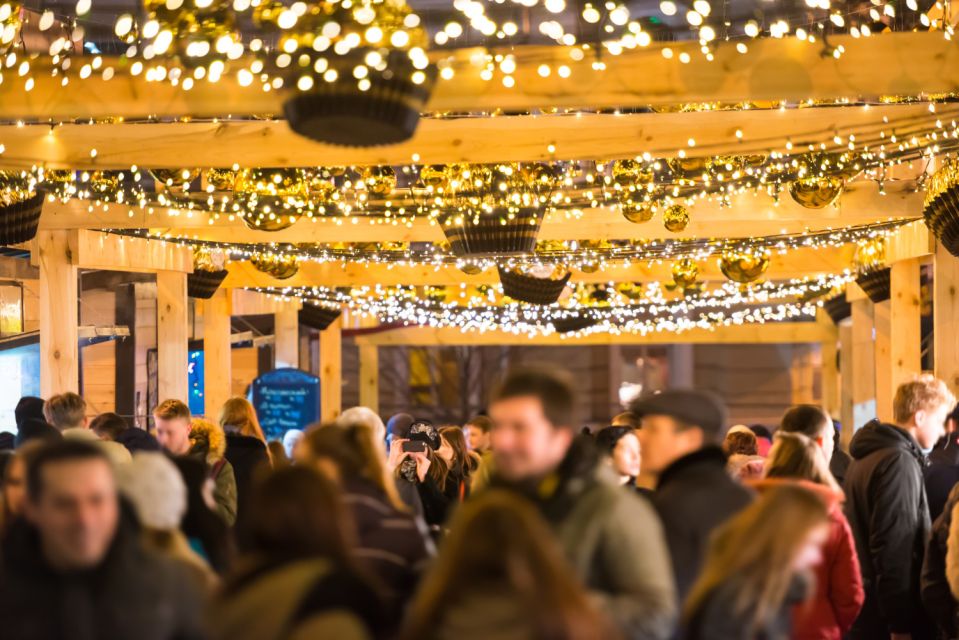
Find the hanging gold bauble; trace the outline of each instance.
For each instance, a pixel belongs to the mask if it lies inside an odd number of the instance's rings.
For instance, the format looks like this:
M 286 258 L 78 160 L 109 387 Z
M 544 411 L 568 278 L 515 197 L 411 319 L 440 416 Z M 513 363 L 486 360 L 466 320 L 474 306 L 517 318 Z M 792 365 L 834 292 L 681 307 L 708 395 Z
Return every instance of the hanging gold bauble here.
M 150 169 L 149 172 L 157 181 L 172 189 L 181 189 L 191 183 L 199 177 L 201 173 L 199 169 L 187 169 Z
M 75 174 L 73 170 L 51 169 L 45 169 L 43 172 L 43 182 L 52 185 L 63 185 L 72 181 L 73 181 Z
M 378 196 L 386 196 L 390 194 L 396 186 L 397 180 L 395 172 L 392 167 L 388 166 L 381 166 L 369 167 L 363 171 L 361 176 L 369 192 Z
M 260 199 L 273 197 L 298 201 L 302 203 L 308 199 L 308 182 L 306 173 L 303 169 L 289 168 L 255 168 L 242 170 L 237 174 L 234 189 L 238 195 L 249 196 L 255 196 Z
M 447 167 L 444 165 L 424 165 L 420 171 L 420 178 L 424 185 L 433 189 L 445 188 L 448 183 Z
M 853 260 L 858 271 L 881 268 L 885 266 L 885 239 L 880 237 L 858 243 Z
M 332 201 L 337 189 L 334 183 L 327 179 L 317 176 L 313 176 L 309 182 L 309 190 L 311 199 L 320 204 L 325 204 Z
M 210 168 L 205 171 L 205 175 L 207 182 L 219 191 L 233 191 L 238 172 L 231 169 L 215 168 Z
M 746 158 L 743 156 L 718 156 L 707 161 L 709 168 L 715 173 L 720 173 L 727 174 L 738 171 L 742 171 L 746 164 Z
M 597 262 L 588 262 L 581 265 L 580 269 L 583 273 L 590 274 L 597 273 L 600 269 L 600 264 Z
M 612 168 L 612 178 L 614 183 L 625 188 L 634 185 L 643 185 L 652 182 L 654 178 L 654 172 L 642 163 L 631 159 L 622 159 L 613 161 Z
M 683 231 L 689 223 L 689 215 L 685 206 L 677 204 L 667 207 L 663 214 L 663 220 L 665 228 L 674 233 Z
M 212 272 L 221 271 L 225 268 L 226 260 L 226 254 L 222 249 L 210 248 L 202 246 L 195 248 L 193 253 L 194 261 L 194 269 L 196 270 Z
M 812 209 L 822 209 L 836 200 L 843 191 L 844 184 L 841 178 L 828 176 L 829 177 L 817 177 L 801 178 L 790 183 L 789 188 L 790 195 L 796 202 L 804 207 Z
M 477 275 L 481 274 L 485 270 L 480 266 L 473 263 L 465 263 L 467 264 L 460 265 L 459 268 L 462 272 L 468 275 Z
M 769 267 L 770 255 L 768 250 L 739 252 L 735 251 L 724 252 L 719 261 L 721 271 L 728 279 L 741 284 L 747 284 L 753 282 L 761 277 Z
M 695 176 L 700 175 L 706 171 L 707 167 L 707 159 L 703 157 L 676 157 L 668 159 L 668 165 L 673 172 L 680 176 Z
M 558 178 L 556 170 L 550 165 L 543 163 L 533 163 L 531 164 L 524 164 L 520 169 L 521 176 L 526 180 L 527 184 L 537 191 L 549 191 L 557 186 Z
M 117 174 L 105 171 L 94 171 L 90 176 L 89 182 L 91 189 L 95 192 L 103 194 L 114 193 L 119 189 L 119 178 Z
M 295 256 L 282 256 L 275 254 L 256 254 L 251 258 L 251 262 L 255 268 L 272 276 L 277 279 L 288 279 L 297 273 L 298 269 L 298 262 Z
M 685 294 L 702 290 L 702 285 L 697 280 L 699 271 L 697 262 L 689 258 L 683 258 L 674 263 L 671 271 L 673 280 L 664 286 L 667 290 L 672 291 L 679 289 Z
M 629 282 L 624 283 L 620 283 L 617 287 L 618 292 L 629 300 L 634 301 L 641 299 L 644 292 L 643 285 L 639 283 Z
M 300 214 L 293 212 L 269 212 L 257 211 L 247 213 L 242 218 L 244 222 L 250 229 L 263 231 L 274 232 L 283 230 L 288 228 L 295 224 L 300 218 Z
M 651 203 L 641 202 L 636 202 L 631 200 L 627 200 L 620 203 L 622 214 L 628 221 L 638 224 L 650 221 L 654 217 L 655 209 Z
M 447 299 L 447 289 L 443 286 L 433 286 L 427 285 L 423 287 L 423 295 L 428 300 L 437 303 L 444 303 Z

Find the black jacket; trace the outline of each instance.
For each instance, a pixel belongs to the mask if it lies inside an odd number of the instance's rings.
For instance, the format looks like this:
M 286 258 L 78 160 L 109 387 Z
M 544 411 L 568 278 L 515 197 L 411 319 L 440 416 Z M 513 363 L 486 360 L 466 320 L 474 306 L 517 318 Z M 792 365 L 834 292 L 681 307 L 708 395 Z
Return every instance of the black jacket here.
M 678 594 L 682 604 L 700 572 L 712 531 L 751 503 L 754 494 L 733 480 L 726 471 L 726 457 L 720 448 L 710 446 L 681 458 L 665 469 L 660 476 L 652 501 L 662 521 L 671 556 Z
M 245 547 L 247 540 L 249 509 L 249 502 L 256 470 L 261 467 L 269 467 L 269 458 L 266 447 L 261 440 L 255 437 L 230 433 L 226 434 L 226 459 L 232 465 L 236 482 L 237 496 L 237 518 L 234 526 L 240 547 Z
M 928 456 L 928 466 L 925 470 L 924 475 L 931 520 L 935 521 L 943 511 L 944 506 L 952 489 L 959 481 L 959 433 L 950 433 L 943 437 Z
M 853 459 L 845 480 L 846 503 L 845 512 L 853 533 L 862 570 L 866 599 L 863 610 L 853 629 L 853 637 L 864 638 L 882 637 L 891 633 L 917 633 L 928 625 L 920 603 L 919 586 L 924 549 L 931 526 L 923 478 L 924 457 L 914 437 L 898 427 L 873 421 L 861 428 L 852 439 L 850 450 Z
M 155 437 L 144 429 L 133 427 L 124 430 L 116 436 L 115 441 L 123 445 L 132 454 L 138 451 L 160 451 L 161 447 Z
M 951 592 L 946 573 L 946 557 L 948 536 L 952 518 L 953 507 L 959 502 L 959 486 L 955 486 L 949 495 L 944 510 L 934 522 L 924 558 L 921 579 L 921 596 L 926 612 L 931 616 L 945 638 L 956 638 L 959 633 L 959 625 L 957 625 L 957 603 Z
M 203 600 L 191 575 L 177 563 L 146 551 L 140 546 L 137 532 L 130 524 L 121 524 L 106 558 L 97 569 L 73 574 L 57 573 L 44 561 L 37 532 L 21 521 L 17 523 L 4 540 L 2 564 L 0 571 L 0 619 L 3 623 L 0 635 L 6 640 L 125 640 L 191 640 L 204 637 L 202 622 Z
M 791 582 L 782 606 L 757 628 L 752 628 L 750 617 L 755 614 L 753 610 L 737 613 L 738 584 L 735 578 L 730 579 L 708 595 L 691 615 L 685 627 L 684 640 L 789 640 L 791 632 L 791 611 L 793 606 L 803 601 L 809 592 L 811 585 L 809 577 L 800 575 L 794 578 Z

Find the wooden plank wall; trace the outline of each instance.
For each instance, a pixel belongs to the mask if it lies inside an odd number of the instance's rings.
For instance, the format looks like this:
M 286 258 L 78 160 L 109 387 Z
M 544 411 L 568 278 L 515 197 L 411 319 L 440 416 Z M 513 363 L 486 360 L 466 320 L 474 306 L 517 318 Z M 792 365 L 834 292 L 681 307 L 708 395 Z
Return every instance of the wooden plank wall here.
M 115 342 L 110 341 L 84 347 L 81 351 L 82 381 L 81 392 L 87 402 L 89 416 L 115 411 Z M 79 320 L 81 325 L 102 325 L 106 326 L 115 324 L 115 294 L 112 290 L 99 289 L 81 292 Z

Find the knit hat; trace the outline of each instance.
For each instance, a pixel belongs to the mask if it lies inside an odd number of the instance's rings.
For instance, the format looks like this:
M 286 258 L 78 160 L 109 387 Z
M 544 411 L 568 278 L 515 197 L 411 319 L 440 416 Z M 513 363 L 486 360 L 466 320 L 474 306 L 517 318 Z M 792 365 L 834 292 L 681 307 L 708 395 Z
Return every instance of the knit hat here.
M 187 508 L 187 490 L 183 479 L 175 463 L 162 453 L 141 451 L 133 455 L 132 462 L 117 469 L 118 483 L 121 492 L 132 504 L 142 526 L 146 528 L 163 531 L 178 530 Z
M 424 420 L 417 420 L 411 424 L 409 430 L 408 439 L 414 441 L 421 441 L 426 442 L 431 449 L 436 450 L 441 446 L 441 440 L 437 429 L 431 422 Z
M 385 426 L 379 415 L 370 408 L 362 406 L 357 406 L 345 410 L 337 419 L 337 424 L 344 426 L 350 426 L 354 424 L 362 424 L 369 427 L 378 439 L 384 439 L 387 432 Z

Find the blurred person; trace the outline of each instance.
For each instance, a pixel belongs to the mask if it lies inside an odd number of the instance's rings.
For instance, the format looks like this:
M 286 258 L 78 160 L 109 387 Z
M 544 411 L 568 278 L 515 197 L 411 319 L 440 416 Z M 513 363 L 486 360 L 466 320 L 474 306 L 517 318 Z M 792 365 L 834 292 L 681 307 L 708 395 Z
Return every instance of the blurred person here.
M 62 438 L 60 432 L 52 425 L 47 422 L 43 412 L 44 400 L 38 397 L 30 396 L 22 396 L 15 408 L 15 420 L 17 431 L 15 438 L 15 446 L 18 447 L 32 440 L 58 440 Z
M 532 500 L 555 534 L 567 559 L 594 599 L 628 639 L 666 638 L 672 633 L 676 614 L 675 592 L 662 529 L 650 505 L 641 498 L 620 488 L 615 472 L 601 461 L 590 438 L 576 438 L 576 396 L 573 385 L 561 374 L 546 370 L 524 369 L 509 372 L 491 397 L 490 414 L 494 424 L 490 439 L 498 474 L 491 486 L 505 487 Z
M 458 502 L 463 502 L 470 494 L 473 474 L 481 464 L 480 456 L 469 450 L 463 430 L 459 427 L 451 426 L 440 429 L 441 446 L 437 450 L 437 454 L 446 464 L 448 471 L 444 493 L 455 495 Z
M 214 480 L 214 496 L 217 512 L 231 528 L 235 523 L 237 510 L 237 492 L 235 475 L 232 466 L 225 456 L 227 446 L 225 433 L 219 426 L 205 419 L 193 418 L 187 405 L 180 400 L 170 399 L 159 404 L 153 411 L 157 438 L 163 448 L 173 456 L 189 456 L 206 464 L 209 476 Z
M 26 499 L 26 474 L 28 457 L 42 446 L 43 442 L 38 440 L 25 444 L 10 455 L 0 476 L 0 495 L 2 495 L 2 514 L 0 514 L 0 535 L 8 530 L 14 520 L 22 516 L 24 512 Z
M 612 639 L 620 636 L 614 626 L 598 609 L 565 563 L 561 551 L 547 525 L 529 502 L 507 491 L 492 489 L 468 502 L 454 517 L 450 533 L 433 568 L 427 576 L 410 608 L 401 638 L 408 640 L 504 640 L 541 638 L 572 640 Z
M 382 636 L 387 629 L 382 601 L 375 587 L 354 565 L 349 515 L 340 501 L 336 484 L 308 466 L 292 466 L 269 473 L 255 484 L 251 504 L 251 550 L 225 584 L 212 612 L 214 640 L 258 640 L 278 638 L 327 638 L 339 640 L 361 640 Z
M 368 425 L 379 442 L 384 442 L 386 437 L 386 427 L 381 417 L 374 411 L 368 407 L 360 406 L 356 406 L 343 411 L 337 419 L 336 422 L 342 425 L 363 424 Z
M 141 547 L 133 519 L 122 515 L 112 464 L 102 449 L 86 441 L 66 440 L 41 446 L 28 460 L 25 516 L 5 538 L 0 573 L 0 617 L 3 621 L 2 636 L 7 640 L 35 640 L 39 638 L 136 638 L 140 640 L 185 640 L 204 637 L 200 616 L 202 597 L 182 566 Z
M 408 428 L 405 434 L 399 430 L 395 431 L 391 440 L 388 466 L 394 469 L 400 494 L 406 504 L 410 503 L 404 493 L 409 494 L 411 487 L 422 509 L 422 517 L 434 533 L 438 532 L 446 522 L 452 506 L 459 500 L 458 491 L 455 484 L 450 484 L 449 465 L 436 453 L 442 444 L 442 440 L 433 423 L 423 420 L 415 420 Z M 405 446 L 408 443 L 415 443 L 419 450 L 408 450 Z
M 931 518 L 934 522 L 943 511 L 950 492 L 959 481 L 959 433 L 955 428 L 957 416 L 959 416 L 959 404 L 952 409 L 946 420 L 945 427 L 946 433 L 937 443 L 928 457 L 928 464 L 924 470 L 924 480 Z
M 957 404 L 947 417 L 945 425 L 945 434 L 936 444 L 928 456 L 930 463 L 940 462 L 956 464 L 959 464 L 959 404 Z
M 942 512 L 932 525 L 932 531 L 926 546 L 920 581 L 920 593 L 923 606 L 936 625 L 939 639 L 950 640 L 959 637 L 959 608 L 950 584 L 950 570 L 959 578 L 959 557 L 954 556 L 950 557 L 949 549 L 952 524 L 955 514 L 955 508 L 959 501 L 959 485 L 955 485 L 950 493 Z
M 129 463 L 131 459 L 130 452 L 122 445 L 118 443 L 101 439 L 89 426 L 86 414 L 87 405 L 84 399 L 76 393 L 66 392 L 62 394 L 51 396 L 44 404 L 43 410 L 46 420 L 59 431 L 64 439 L 73 439 L 91 442 L 102 449 L 114 464 L 120 465 Z
M 807 598 L 813 581 L 812 569 L 822 562 L 822 547 L 829 535 L 827 505 L 817 493 L 798 486 L 783 485 L 763 492 L 755 502 L 719 528 L 710 543 L 702 574 L 693 586 L 684 608 L 685 639 L 693 640 L 789 640 L 791 632 L 791 609 Z
M 749 456 L 759 456 L 758 440 L 753 432 L 743 425 L 736 425 L 727 432 L 723 442 L 723 449 L 727 456 L 738 454 Z
M 842 511 L 844 495 L 829 470 L 820 445 L 800 432 L 781 432 L 776 436 L 766 464 L 766 484 L 780 480 L 802 480 L 812 483 L 826 493 L 829 506 L 829 535 L 823 547 L 823 561 L 815 567 L 815 591 L 811 603 L 794 608 L 791 638 L 795 640 L 840 640 L 848 632 L 860 611 L 865 597 L 863 587 L 858 556 L 850 527 Z
M 160 451 L 161 447 L 155 437 L 144 429 L 130 426 L 125 419 L 115 413 L 107 412 L 97 416 L 89 422 L 89 427 L 101 440 L 117 442 L 122 445 L 132 454 L 138 451 Z
M 627 427 L 636 430 L 641 428 L 641 421 L 638 416 L 628 411 L 616 415 L 610 422 L 610 426 L 617 427 Z
M 223 405 L 219 413 L 218 422 L 226 437 L 225 457 L 233 470 L 236 487 L 236 512 L 235 529 L 238 541 L 241 546 L 247 542 L 248 522 L 247 508 L 255 472 L 272 464 L 264 435 L 253 405 L 245 398 L 236 396 L 228 399 Z
M 267 447 L 272 463 L 273 468 L 281 468 L 289 466 L 292 464 L 291 460 L 287 455 L 286 449 L 283 443 L 277 440 L 272 440 L 267 443 Z
M 923 375 L 898 386 L 893 401 L 894 424 L 872 421 L 857 431 L 850 444 L 850 452 L 853 458 L 845 480 L 846 514 L 853 532 L 861 565 L 866 596 L 863 609 L 850 634 L 853 639 L 870 639 L 889 636 L 894 640 L 932 637 L 932 628 L 920 602 L 920 575 L 926 543 L 931 527 L 930 518 L 922 471 L 925 462 L 924 449 L 930 449 L 943 434 L 946 416 L 955 403 L 955 399 L 943 382 L 930 375 Z
M 491 419 L 483 414 L 469 420 L 463 428 L 469 449 L 479 455 L 480 465 L 472 475 L 472 489 L 477 491 L 487 487 L 494 470 L 494 463 L 493 456 L 490 446 L 490 433 L 493 425 Z
M 761 424 L 754 424 L 747 427 L 757 437 L 758 456 L 766 457 L 772 445 L 773 435 L 769 428 Z
M 298 443 L 302 439 L 304 432 L 300 429 L 289 429 L 284 433 L 282 443 L 287 459 L 292 460 L 295 456 L 295 449 Z
M 392 455 L 393 449 L 392 443 L 395 438 L 403 438 L 409 433 L 409 429 L 415 420 L 413 416 L 407 413 L 399 413 L 394 415 L 388 420 L 386 424 L 385 445 L 388 452 Z
M 142 529 L 141 538 L 146 547 L 184 565 L 202 588 L 212 590 L 217 584 L 216 576 L 205 559 L 194 550 L 179 527 L 187 509 L 187 487 L 178 469 L 170 458 L 159 452 L 139 452 L 134 455 L 131 463 L 117 470 L 117 479 L 121 493 L 131 504 Z
M 216 504 L 213 496 L 214 486 L 213 480 L 209 476 L 207 467 L 204 462 L 188 457 L 171 457 L 179 472 L 186 487 L 187 509 L 181 521 L 181 529 L 192 547 L 218 574 L 223 575 L 232 567 L 236 552 L 234 540 L 230 529 L 216 510 Z
M 726 457 L 721 448 L 724 434 L 726 415 L 722 402 L 712 394 L 690 390 L 670 390 L 635 400 L 630 409 L 642 419 L 642 429 L 638 432 L 642 448 L 644 468 L 658 478 L 656 488 L 651 497 L 654 506 L 662 521 L 667 541 L 680 602 L 684 601 L 692 585 L 698 577 L 708 546 L 709 538 L 714 529 L 747 506 L 753 498 L 753 493 L 735 481 L 726 471 Z
M 838 421 L 833 420 L 834 429 L 833 440 L 833 450 L 831 458 L 829 462 L 831 472 L 841 486 L 845 486 L 845 477 L 852 460 L 851 456 L 842 448 L 842 434 L 841 425 Z
M 342 425 L 339 421 L 334 425 L 315 425 L 307 430 L 299 454 L 301 463 L 311 464 L 337 483 L 346 508 L 352 514 L 356 533 L 355 557 L 378 577 L 387 589 L 392 605 L 398 611 L 412 595 L 427 562 L 433 553 L 433 545 L 422 522 L 415 518 L 400 498 L 392 478 L 383 461 L 380 444 L 383 438 L 366 424 Z
M 640 472 L 641 460 L 639 439 L 634 428 L 629 426 L 609 426 L 597 432 L 595 440 L 604 460 L 616 473 L 620 480 L 621 485 L 632 489 L 636 488 L 635 482 Z

